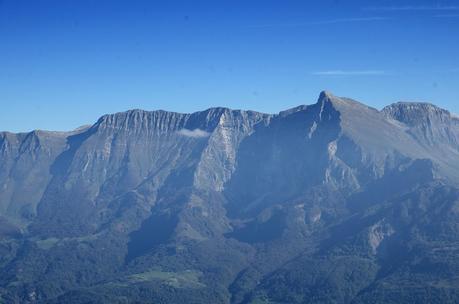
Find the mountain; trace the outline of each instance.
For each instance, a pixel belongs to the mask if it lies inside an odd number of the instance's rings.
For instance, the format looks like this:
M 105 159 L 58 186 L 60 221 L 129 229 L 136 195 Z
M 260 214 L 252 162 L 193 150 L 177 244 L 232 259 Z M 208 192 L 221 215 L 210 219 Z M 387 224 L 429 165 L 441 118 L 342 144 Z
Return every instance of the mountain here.
M 316 104 L 286 110 L 275 115 L 222 108 L 214 108 L 192 114 L 135 110 L 102 116 L 95 124 L 69 132 L 0 133 L 0 303 L 457 303 L 459 297 L 459 119 L 434 105 L 421 103 L 396 103 L 379 111 L 353 100 L 322 92 Z

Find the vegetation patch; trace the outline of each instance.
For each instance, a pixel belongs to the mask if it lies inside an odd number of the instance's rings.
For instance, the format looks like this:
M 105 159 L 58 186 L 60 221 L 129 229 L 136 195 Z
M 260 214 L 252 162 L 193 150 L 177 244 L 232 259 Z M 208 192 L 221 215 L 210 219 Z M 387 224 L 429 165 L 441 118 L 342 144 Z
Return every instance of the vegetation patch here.
M 161 281 L 165 284 L 169 285 L 175 288 L 202 288 L 207 286 L 199 281 L 199 279 L 202 273 L 197 271 L 191 270 L 185 270 L 187 271 L 175 272 L 151 271 L 140 273 L 135 274 L 128 277 L 129 283 L 138 283 L 154 281 Z

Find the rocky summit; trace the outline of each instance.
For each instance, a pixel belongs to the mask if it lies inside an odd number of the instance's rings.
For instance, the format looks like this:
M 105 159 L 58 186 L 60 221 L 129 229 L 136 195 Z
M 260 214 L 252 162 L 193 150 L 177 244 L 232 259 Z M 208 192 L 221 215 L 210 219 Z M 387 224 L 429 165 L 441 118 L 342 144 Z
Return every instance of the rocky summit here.
M 274 115 L 257 112 L 215 108 L 191 114 L 135 110 L 102 116 L 95 124 L 69 132 L 0 133 L 0 303 L 354 303 L 459 303 L 459 119 L 447 111 L 430 104 L 400 102 L 378 110 L 353 100 L 322 92 L 317 103 L 287 110 Z

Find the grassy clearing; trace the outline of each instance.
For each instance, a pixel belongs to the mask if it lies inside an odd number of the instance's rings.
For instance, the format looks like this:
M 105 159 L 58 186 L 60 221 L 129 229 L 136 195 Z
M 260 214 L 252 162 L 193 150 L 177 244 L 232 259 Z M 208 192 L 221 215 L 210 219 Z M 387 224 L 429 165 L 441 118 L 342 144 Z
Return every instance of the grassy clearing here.
M 136 283 L 147 282 L 157 280 L 161 281 L 166 284 L 167 284 L 176 288 L 202 288 L 206 286 L 198 280 L 202 274 L 200 272 L 191 270 L 185 270 L 187 271 L 175 272 L 149 271 L 143 273 L 139 273 L 132 275 L 127 278 L 130 283 Z

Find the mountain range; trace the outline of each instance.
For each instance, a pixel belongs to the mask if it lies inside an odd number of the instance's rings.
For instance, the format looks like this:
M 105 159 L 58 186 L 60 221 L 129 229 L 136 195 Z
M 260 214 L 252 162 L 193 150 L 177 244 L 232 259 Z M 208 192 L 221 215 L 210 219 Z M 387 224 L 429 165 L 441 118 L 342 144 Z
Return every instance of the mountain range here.
M 353 100 L 322 92 L 316 104 L 301 106 L 275 114 L 216 108 L 190 114 L 136 110 L 102 116 L 95 124 L 69 132 L 34 131 L 29 133 L 0 132 L 0 303 L 375 303 L 459 303 L 459 118 L 432 104 L 399 102 L 378 110 Z

